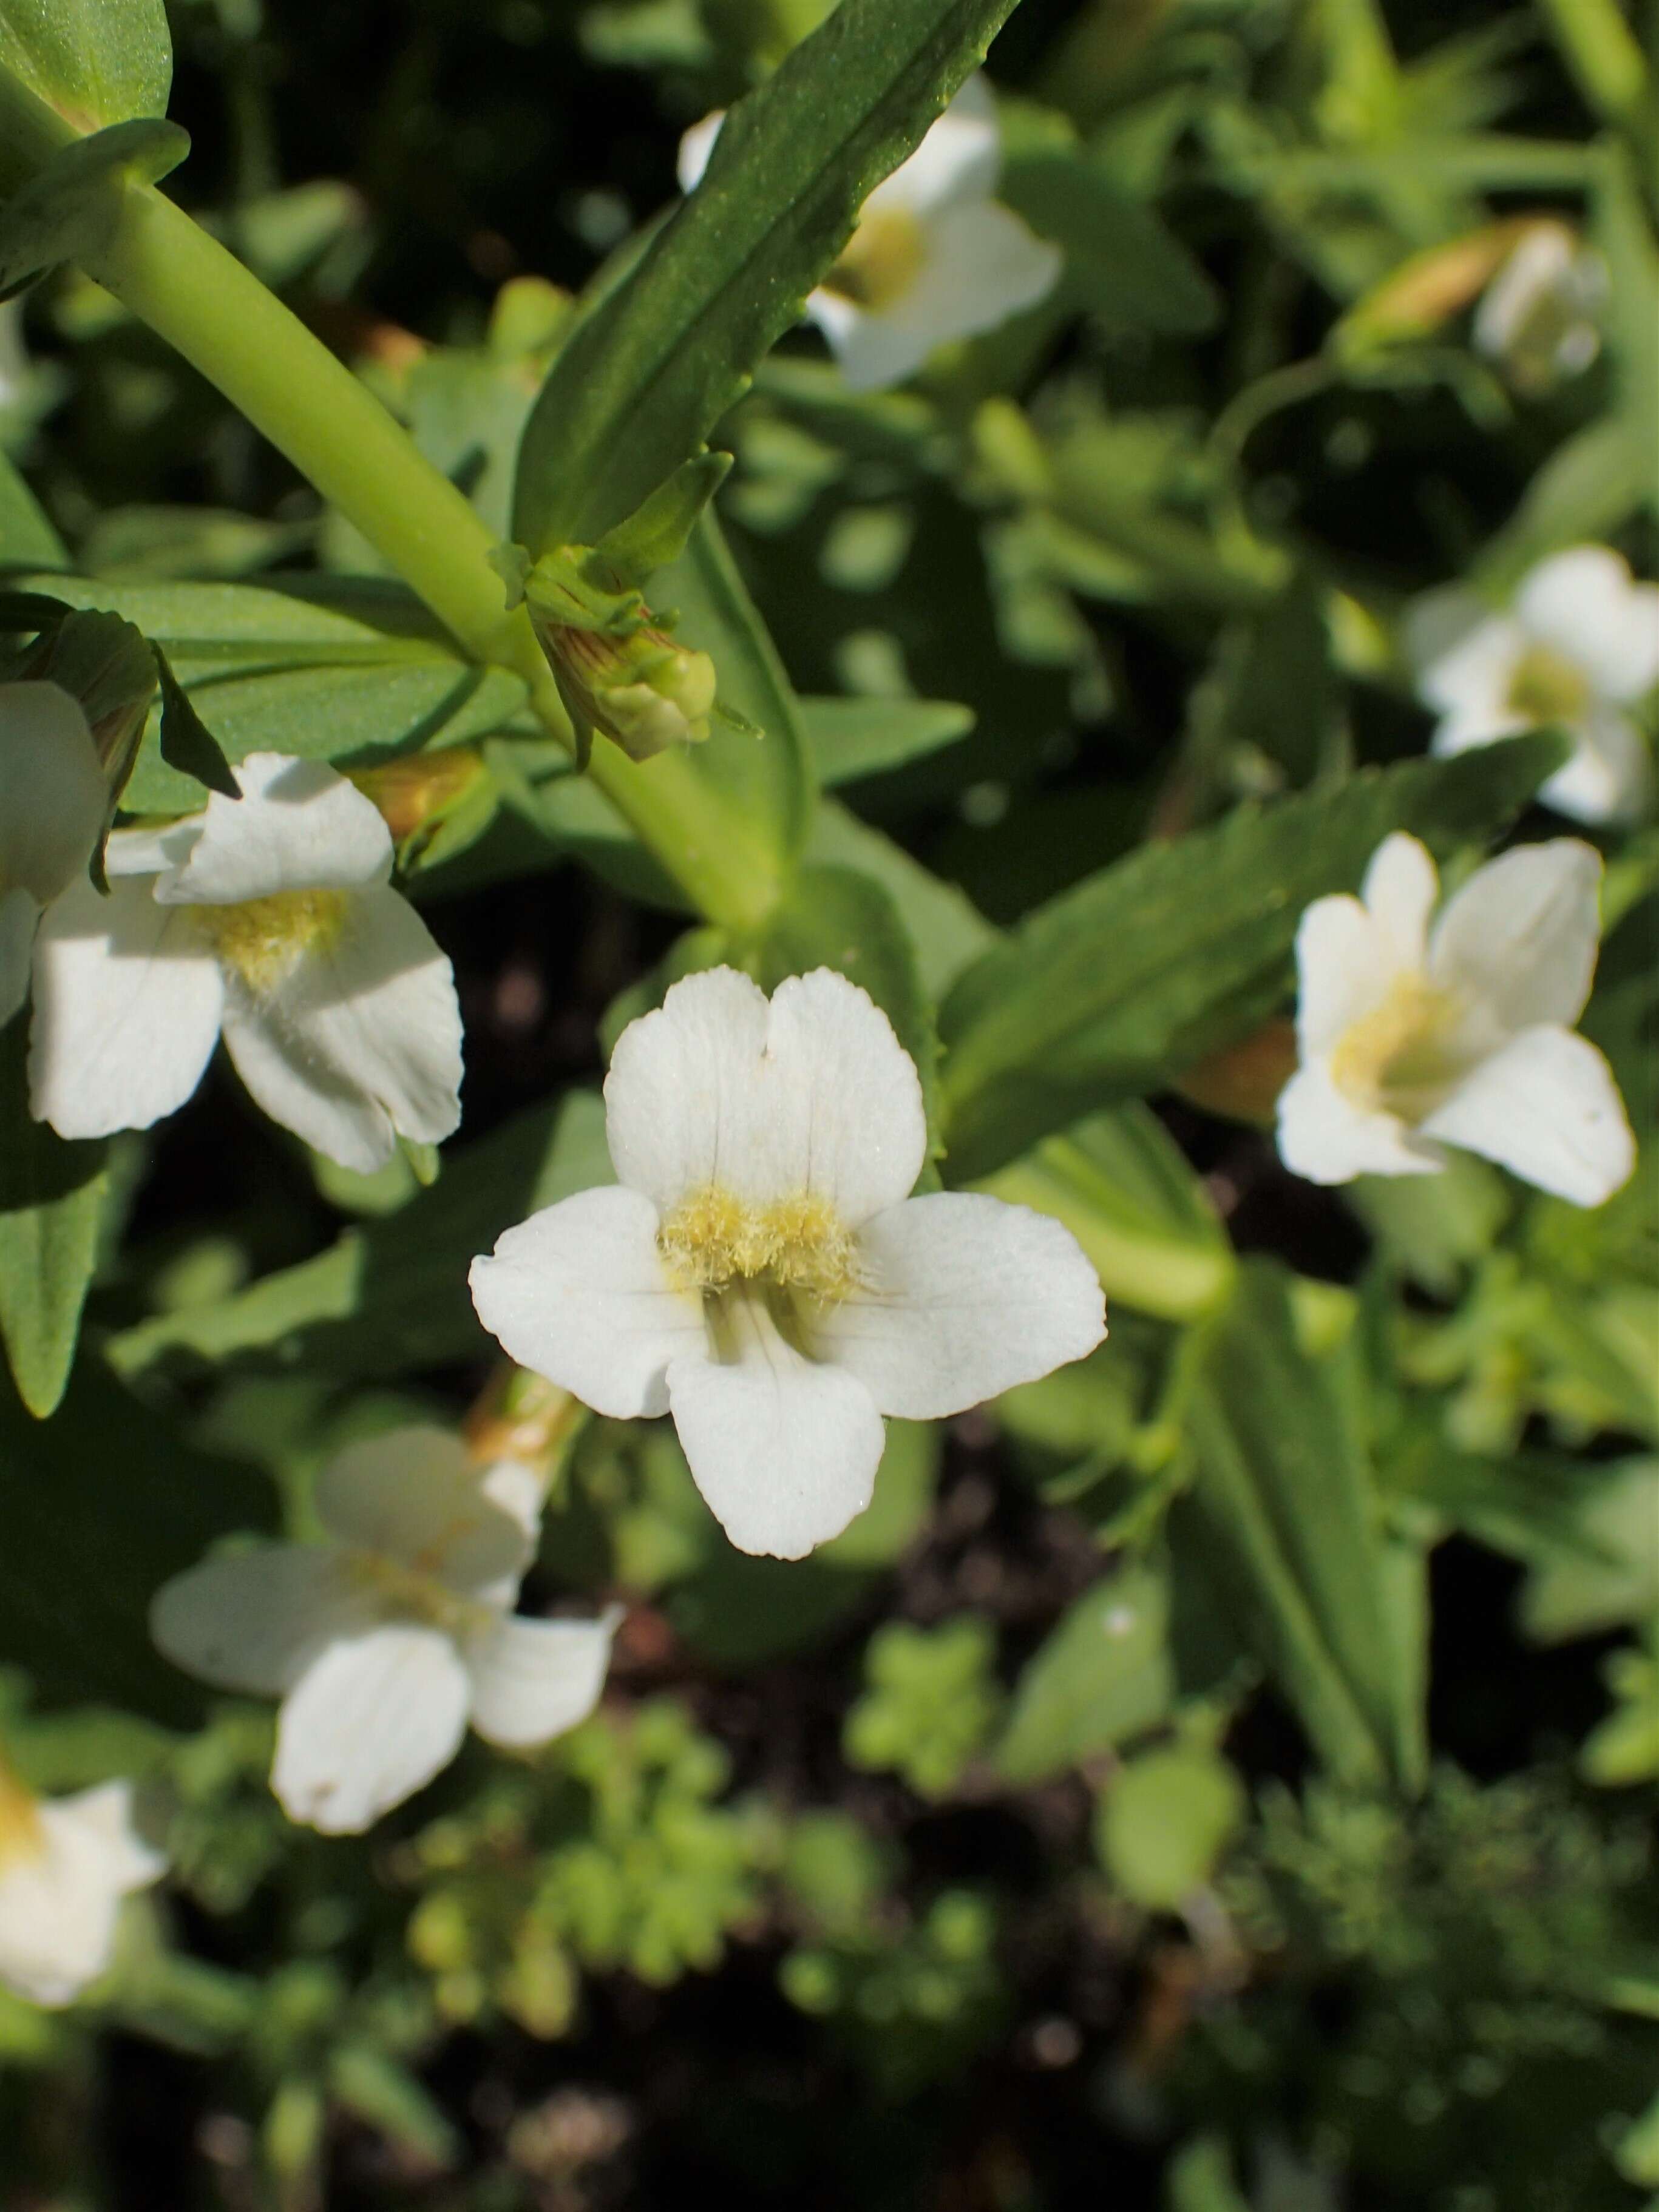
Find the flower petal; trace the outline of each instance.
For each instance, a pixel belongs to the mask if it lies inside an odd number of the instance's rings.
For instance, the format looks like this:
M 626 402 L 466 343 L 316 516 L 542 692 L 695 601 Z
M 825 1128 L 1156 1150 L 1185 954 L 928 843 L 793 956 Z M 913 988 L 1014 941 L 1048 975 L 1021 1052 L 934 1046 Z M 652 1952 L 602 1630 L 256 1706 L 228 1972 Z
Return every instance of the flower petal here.
M 620 1608 L 611 1608 L 599 1620 L 507 1619 L 469 1645 L 465 1655 L 473 1681 L 473 1726 L 489 1741 L 508 1748 L 540 1745 L 574 1727 L 594 1710 L 602 1690 Z
M 767 1126 L 768 1157 L 748 1187 L 761 1199 L 805 1190 L 830 1201 L 843 1221 L 852 1227 L 907 1196 L 920 1172 L 926 1153 L 926 1122 L 919 1077 L 887 1017 L 864 990 L 833 969 L 820 969 L 781 983 L 772 1000 L 768 1042 Z
M 1420 841 L 1401 831 L 1386 837 L 1369 861 L 1360 893 L 1366 908 L 1386 940 L 1396 969 L 1420 971 L 1425 961 L 1428 925 L 1438 896 L 1439 878 L 1432 857 Z
M 43 907 L 64 890 L 87 864 L 103 826 L 109 793 L 84 714 L 78 702 L 54 682 L 27 681 L 0 685 L 0 782 L 6 797 L 0 812 L 0 893 L 21 885 Z
M 1418 675 L 1418 690 L 1424 702 L 1449 718 L 1464 734 L 1457 748 L 1488 739 L 1472 733 L 1485 730 L 1491 738 L 1520 726 L 1503 704 L 1514 669 L 1527 648 L 1527 635 L 1511 616 L 1494 614 L 1476 595 L 1455 586 L 1424 594 L 1406 612 L 1402 641 Z
M 189 916 L 156 905 L 148 880 L 115 882 L 105 898 L 87 881 L 76 884 L 46 910 L 36 939 L 34 959 L 34 1008 L 29 1060 L 32 1112 L 65 1137 L 95 1137 L 122 1128 L 144 1128 L 185 1103 L 200 1082 L 218 1035 L 224 997 L 221 970 Z
M 1064 260 L 1058 248 L 1038 237 L 1019 216 L 992 200 L 977 199 L 943 208 L 926 221 L 925 257 L 912 283 L 889 304 L 877 310 L 863 308 L 821 287 L 808 299 L 807 316 L 821 329 L 853 391 L 871 391 L 896 385 L 914 374 L 939 346 L 989 331 L 1042 300 L 1058 279 Z
M 1381 1003 L 1399 971 L 1390 943 L 1361 900 L 1344 893 L 1317 899 L 1304 910 L 1297 927 L 1296 947 L 1298 982 L 1296 1026 L 1300 1053 L 1305 1060 L 1328 1052 L 1348 1029 Z
M 1573 1024 L 1589 998 L 1600 939 L 1599 897 L 1603 863 L 1595 849 L 1577 839 L 1563 838 L 1515 848 L 1479 869 L 1449 902 L 1435 927 L 1429 959 L 1432 975 L 1491 1009 L 1505 1032 L 1543 1023 Z
M 681 193 L 689 194 L 702 179 L 725 118 L 726 110 L 719 109 L 710 112 L 681 135 L 676 162 L 676 175 Z
M 509 1606 L 535 1551 L 534 1531 L 487 1493 L 483 1471 L 473 1465 L 460 1436 L 431 1425 L 412 1423 L 348 1445 L 318 1474 L 313 1498 L 320 1520 L 338 1542 L 399 1561 L 456 1590 L 479 1594 L 486 1589 Z
M 762 1144 L 761 1066 L 766 1048 L 769 1002 L 759 986 L 737 971 L 723 966 L 688 976 L 669 989 L 661 1007 L 629 1024 L 615 1046 L 605 1088 L 607 1142 L 619 1182 L 668 1210 L 688 1191 L 734 1178 Z
M 118 1779 L 94 1786 L 54 1802 L 53 1810 L 64 1819 L 75 1820 L 98 1838 L 105 1850 L 110 1875 L 122 1893 L 131 1893 L 156 1881 L 168 1868 L 167 1855 L 147 1844 L 137 1832 L 132 1815 L 133 1790 L 131 1781 Z
M 783 1340 L 760 1300 L 736 1294 L 723 1301 L 733 1357 L 727 1364 L 700 1355 L 677 1358 L 668 1372 L 668 1392 L 677 1431 L 698 1487 L 735 1547 L 747 1553 L 796 1559 L 839 1534 L 869 1502 L 884 1442 L 884 1425 L 867 1389 L 855 1376 L 833 1365 L 809 1361 Z
M 200 830 L 185 859 L 160 876 L 156 896 L 162 903 L 238 903 L 299 889 L 357 887 L 385 881 L 393 865 L 391 833 L 371 801 L 335 770 L 320 762 L 262 752 L 247 757 L 233 770 L 243 796 L 239 801 L 215 793 L 199 817 Z
M 452 1759 L 464 1735 L 471 1696 L 470 1677 L 451 1638 L 433 1628 L 393 1623 L 332 1644 L 308 1669 L 282 1705 L 271 1786 L 291 1819 L 330 1834 L 362 1832 L 379 1816 L 419 1790 Z
M 1104 1299 L 1095 1272 L 1069 1231 L 1059 1222 L 1034 1211 L 979 1194 L 938 1193 L 906 1200 L 865 1223 L 857 1240 L 870 1283 L 832 1310 L 816 1330 L 814 1349 L 861 1381 L 882 1413 L 923 1420 L 953 1414 L 1088 1354 L 1106 1334 Z
M 1317 1184 L 1335 1185 L 1368 1173 L 1388 1176 L 1438 1172 L 1445 1164 L 1436 1148 L 1418 1143 L 1401 1121 L 1389 1113 L 1364 1110 L 1334 1085 L 1326 1063 L 1317 1060 L 1302 1067 L 1279 1095 L 1277 1111 L 1277 1144 L 1282 1161 L 1293 1173 Z
M 391 1158 L 399 1136 L 434 1143 L 453 1133 L 460 1120 L 461 1024 L 451 965 L 409 902 L 388 887 L 376 885 L 351 897 L 338 935 L 325 935 L 269 990 L 259 995 L 237 986 L 226 1005 L 224 1041 L 237 1073 L 262 1109 L 317 1150 L 347 1167 L 367 1172 Z
M 1572 233 L 1562 223 L 1541 220 L 1525 232 L 1485 288 L 1472 323 L 1471 335 L 1476 349 L 1491 357 L 1502 357 L 1521 336 L 1526 322 L 1538 308 L 1558 300 L 1569 304 L 1577 246 Z
M 220 1688 L 260 1695 L 282 1695 L 330 1643 L 362 1632 L 373 1618 L 367 1597 L 354 1588 L 339 1558 L 320 1546 L 266 1542 L 251 1550 L 214 1554 L 164 1583 L 151 1601 L 149 1628 L 157 1648 L 172 1663 Z
M 1612 1071 L 1600 1051 L 1586 1039 L 1560 1026 L 1541 1025 L 1526 1030 L 1481 1064 L 1423 1125 L 1423 1133 L 1491 1158 L 1526 1182 L 1583 1206 L 1599 1206 L 1628 1180 L 1635 1164 L 1635 1142 Z
M 120 1900 L 135 1886 L 130 1857 L 110 1836 L 106 1821 L 86 1818 L 82 1805 L 72 1800 L 41 1802 L 38 1808 L 43 1848 L 40 1854 L 9 1861 L 0 1873 L 0 1979 L 33 2002 L 54 2008 L 71 2002 L 107 1969 L 113 1950 Z
M 1531 635 L 1585 671 L 1601 697 L 1616 702 L 1638 698 L 1659 680 L 1659 586 L 1636 583 L 1625 560 L 1604 545 L 1582 545 L 1551 556 L 1531 569 L 1516 593 L 1516 612 Z
M 1612 707 L 1596 706 L 1571 728 L 1575 750 L 1565 763 L 1543 783 L 1538 793 L 1540 802 L 1573 819 L 1590 825 L 1627 822 L 1644 811 L 1654 784 L 1653 763 L 1640 731 L 1626 715 Z
M 3 1026 L 22 1005 L 27 994 L 33 947 L 40 911 L 40 904 L 30 892 L 21 888 L 0 892 L 0 1027 Z
M 469 1279 L 478 1316 L 514 1360 L 570 1392 L 595 1410 L 618 1419 L 660 1414 L 668 1411 L 667 1370 L 675 1358 L 706 1346 L 701 1299 L 669 1284 L 657 1248 L 658 1210 L 637 1190 L 607 1187 L 578 1194 L 534 1215 L 501 1237 L 491 1255 L 473 1261 Z
M 924 215 L 954 202 L 985 200 L 994 189 L 1001 167 L 1002 146 L 994 96 L 982 75 L 977 72 L 965 82 L 909 158 L 872 191 L 864 208 L 890 205 Z

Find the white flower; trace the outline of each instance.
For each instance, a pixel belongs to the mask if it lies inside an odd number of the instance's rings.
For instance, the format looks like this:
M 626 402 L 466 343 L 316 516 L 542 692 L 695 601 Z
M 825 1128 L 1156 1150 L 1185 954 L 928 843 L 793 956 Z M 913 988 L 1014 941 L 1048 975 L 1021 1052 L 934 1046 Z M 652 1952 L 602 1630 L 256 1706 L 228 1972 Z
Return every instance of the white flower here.
M 48 909 L 36 941 L 30 1067 L 33 1113 L 69 1138 L 150 1126 L 193 1094 L 221 1033 L 237 1073 L 262 1109 L 318 1151 L 351 1169 L 369 1171 L 392 1157 L 398 1135 L 436 1143 L 458 1122 L 461 1025 L 449 963 L 411 905 L 390 886 L 391 834 L 370 800 L 322 763 L 256 753 L 235 769 L 241 800 L 213 795 L 204 811 L 155 831 L 119 831 L 107 848 L 111 895 L 76 884 Z
M 473 1265 L 471 1285 L 479 1316 L 515 1359 L 611 1417 L 673 1415 L 697 1486 L 736 1547 L 796 1559 L 837 1534 L 869 1504 L 884 1439 L 882 1413 L 920 1420 L 954 1413 L 1089 1352 L 1104 1334 L 1103 1297 L 1093 1270 L 1067 1231 L 1053 1219 L 981 1194 L 908 1195 L 924 1164 L 927 1136 L 919 1079 L 887 1018 L 863 990 L 826 969 L 785 981 L 770 1000 L 748 977 L 724 967 L 686 977 L 618 1041 L 606 1087 L 608 1144 L 619 1185 L 588 1190 L 534 1215 Z
M 222 1688 L 282 1698 L 271 1784 L 290 1818 L 328 1833 L 357 1832 L 429 1782 L 455 1756 L 468 1723 L 491 1743 L 516 1749 L 539 1745 L 576 1725 L 597 1703 L 618 1613 L 595 1621 L 531 1619 L 513 1613 L 519 1583 L 535 1553 L 540 1483 L 523 1464 L 506 1460 L 483 1472 L 470 1465 L 461 1441 L 444 1430 L 416 1425 L 388 1432 L 343 1450 L 318 1476 L 314 1504 L 329 1540 L 319 1545 L 285 1542 L 213 1555 L 163 1586 L 151 1605 L 155 1643 L 172 1662 Z
M 1396 832 L 1373 855 L 1358 900 L 1345 894 L 1317 900 L 1302 916 L 1297 939 L 1299 1069 L 1278 1099 L 1278 1151 L 1290 1170 L 1318 1183 L 1340 1183 L 1358 1176 L 1430 1173 L 1445 1165 L 1442 1143 L 1479 1152 L 1536 1185 L 1583 1206 L 1601 1204 L 1630 1176 L 1635 1145 L 1611 1071 L 1600 1051 L 1571 1029 L 1588 999 L 1597 953 L 1600 855 L 1574 838 L 1518 848 L 1480 868 L 1447 902 L 1430 929 L 1439 884 L 1432 858 L 1417 839 Z
M 55 683 L 27 681 L 0 685 L 0 1025 L 11 1019 L 27 995 L 31 952 L 40 912 L 85 870 L 104 823 L 108 799 L 106 780 L 84 714 L 76 700 Z
M 1472 336 L 1477 349 L 1505 366 L 1521 386 L 1537 389 L 1588 368 L 1601 348 L 1598 319 L 1607 293 L 1607 270 L 1599 254 L 1582 243 L 1566 224 L 1548 218 L 1528 225 L 1486 288 L 1473 320 Z
M 1625 818 L 1640 809 L 1650 781 L 1650 766 L 1642 735 L 1624 709 L 1659 681 L 1659 586 L 1634 583 L 1625 561 L 1605 547 L 1585 545 L 1550 556 L 1532 569 L 1519 586 L 1509 612 L 1497 613 L 1461 586 L 1430 593 L 1407 616 L 1405 644 L 1418 672 L 1419 694 L 1442 717 L 1431 743 L 1436 755 L 1448 756 L 1538 726 L 1559 727 L 1575 740 L 1573 756 L 1540 789 L 1544 802 L 1577 820 L 1595 823 Z
M 902 382 L 941 344 L 985 332 L 1040 301 L 1058 280 L 1064 256 L 993 198 L 1001 165 L 1001 143 L 993 98 L 981 77 L 968 80 L 908 160 L 879 185 L 863 204 L 857 227 L 839 262 L 807 300 L 806 314 L 823 332 L 854 390 L 875 390 Z M 717 111 L 687 131 L 681 142 L 678 174 L 683 191 L 691 191 L 703 175 L 724 118 Z
M 0 1770 L 0 1981 L 35 2004 L 66 2006 L 105 1972 L 110 1963 L 121 1899 L 159 1878 L 166 1861 L 138 1839 L 131 1821 L 130 1784 L 118 1780 L 57 1800 L 35 1798 Z

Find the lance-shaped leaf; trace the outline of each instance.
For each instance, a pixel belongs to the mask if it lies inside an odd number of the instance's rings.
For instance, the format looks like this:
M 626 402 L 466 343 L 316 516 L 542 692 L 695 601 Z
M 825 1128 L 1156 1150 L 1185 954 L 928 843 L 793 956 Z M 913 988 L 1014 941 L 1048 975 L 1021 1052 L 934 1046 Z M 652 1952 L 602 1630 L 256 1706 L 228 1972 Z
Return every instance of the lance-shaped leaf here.
M 105 1141 L 68 1143 L 29 1115 L 25 1060 L 27 1024 L 21 1017 L 0 1030 L 0 1334 L 18 1395 L 31 1414 L 44 1419 L 56 1410 L 69 1379 L 83 1304 L 96 1259 L 99 1229 L 107 1191 Z
M 1315 897 L 1355 888 L 1372 853 L 1391 830 L 1405 828 L 1443 848 L 1499 830 L 1562 756 L 1558 739 L 1528 736 L 1445 762 L 1417 762 L 1299 794 L 1259 811 L 1241 808 L 1220 824 L 1169 843 L 1148 845 L 1040 908 L 959 979 L 942 1009 L 945 1133 L 952 1181 L 979 1177 L 1095 1108 L 1161 1088 L 1199 1058 L 1247 1035 L 1273 1011 L 1290 985 L 1289 962 L 1300 915 Z
M 838 256 L 870 190 L 905 159 L 981 57 L 1015 0 L 843 0 L 826 21 L 729 115 L 703 180 L 624 279 L 592 307 L 557 357 L 525 430 L 515 492 L 513 536 L 536 552 L 556 543 L 595 544 L 695 453 L 772 344 L 798 316 L 808 291 Z

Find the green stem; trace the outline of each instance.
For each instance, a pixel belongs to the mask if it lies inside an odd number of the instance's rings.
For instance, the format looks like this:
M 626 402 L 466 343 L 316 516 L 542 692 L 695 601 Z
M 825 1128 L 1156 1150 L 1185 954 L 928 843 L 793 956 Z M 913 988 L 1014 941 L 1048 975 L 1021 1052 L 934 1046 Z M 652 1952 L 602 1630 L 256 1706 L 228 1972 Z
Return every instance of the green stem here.
M 1542 0 L 1542 10 L 1562 58 L 1587 102 L 1612 124 L 1640 135 L 1649 75 L 1642 51 L 1615 0 Z
M 378 550 L 473 657 L 511 668 L 525 678 L 534 709 L 551 732 L 570 744 L 569 721 L 523 608 L 508 613 L 501 580 L 488 563 L 496 539 L 461 494 L 426 461 L 382 404 L 230 252 L 152 187 L 128 187 L 111 239 L 88 263 L 88 272 L 211 381 Z M 727 928 L 752 928 L 772 908 L 780 890 L 778 865 L 746 823 L 685 759 L 667 755 L 642 768 L 607 746 L 595 752 L 591 778 L 706 918 Z

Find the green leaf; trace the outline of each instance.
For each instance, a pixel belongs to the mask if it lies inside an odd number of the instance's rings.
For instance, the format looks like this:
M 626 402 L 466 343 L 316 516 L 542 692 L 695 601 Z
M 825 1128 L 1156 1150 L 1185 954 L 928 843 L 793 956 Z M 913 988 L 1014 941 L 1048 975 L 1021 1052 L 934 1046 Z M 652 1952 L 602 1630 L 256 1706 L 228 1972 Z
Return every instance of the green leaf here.
M 1186 1429 L 1196 1465 L 1193 1483 L 1177 1501 L 1170 1524 L 1179 1571 L 1183 1556 L 1199 1565 L 1244 1644 L 1272 1675 L 1332 1772 L 1355 1785 L 1417 1787 L 1424 1761 L 1417 1654 L 1404 1643 L 1406 1610 L 1351 1392 L 1339 1378 L 1339 1353 L 1312 1358 L 1298 1340 L 1285 1273 L 1266 1261 L 1248 1262 L 1230 1308 L 1209 1328 L 1187 1411 Z
M 122 181 L 152 182 L 177 166 L 189 152 L 190 137 L 180 126 L 159 119 L 136 119 L 117 123 L 63 147 L 0 207 L 0 300 L 7 297 L 62 261 L 91 257 L 101 251 L 120 215 Z
M 936 1002 L 965 969 L 999 941 L 999 934 L 959 887 L 936 877 L 893 840 L 865 823 L 839 802 L 820 802 L 806 849 L 806 859 L 829 866 L 850 867 L 881 884 L 894 901 L 915 949 L 923 984 Z
M 0 0 L 0 64 L 9 68 L 82 133 L 134 118 L 165 116 L 170 91 L 172 51 L 163 0 Z
M 804 698 L 798 702 L 799 712 L 820 784 L 828 788 L 888 770 L 955 742 L 972 731 L 975 718 L 972 708 L 956 702 L 904 698 L 830 697 Z
M 230 763 L 261 750 L 361 764 L 414 749 L 473 740 L 504 726 L 521 708 L 527 693 L 522 680 L 503 670 L 480 668 L 460 658 L 400 588 L 345 593 L 350 611 L 287 592 L 235 584 L 129 584 L 44 575 L 27 580 L 76 607 L 112 610 L 132 623 L 161 650 Z M 123 803 L 134 812 L 181 813 L 200 806 L 200 786 L 162 757 L 159 726 L 151 722 Z
M 1098 1856 L 1118 1887 L 1133 1902 L 1150 1911 L 1174 1911 L 1210 1881 L 1220 1856 L 1244 1819 L 1248 1802 L 1237 1772 L 1222 1754 L 1199 1744 L 1156 1747 L 1131 1759 L 1111 1781 L 1097 1804 L 1095 1832 Z
M 1248 1034 L 1278 1006 L 1289 985 L 1289 960 L 1300 915 L 1316 896 L 1355 888 L 1373 852 L 1392 830 L 1406 829 L 1442 849 L 1491 835 L 1516 812 L 1561 754 L 1557 739 L 1524 737 L 1447 762 L 1415 762 L 1231 814 L 1220 824 L 1168 843 L 1148 845 L 1032 913 L 1014 933 L 960 977 L 942 1008 L 945 1137 L 955 1181 L 979 1179 L 1042 1136 L 1113 1100 L 1155 1091 L 1202 1056 Z
M 847 868 L 807 866 L 800 871 L 787 896 L 772 912 L 763 933 L 751 945 L 734 948 L 741 963 L 770 994 L 785 977 L 829 966 L 862 987 L 887 1015 L 904 1048 L 916 1064 L 930 1107 L 929 1125 L 932 1127 L 937 1044 L 933 1007 L 921 979 L 913 946 L 893 898 L 874 878 Z
M 68 562 L 68 550 L 12 462 L 0 452 L 0 567 L 50 567 Z
M 218 744 L 200 717 L 161 649 L 153 646 L 160 685 L 161 701 L 159 750 L 168 766 L 216 793 L 239 801 L 241 791 Z
M 639 505 L 704 443 L 771 346 L 797 317 L 808 291 L 839 252 L 869 191 L 906 157 L 983 53 L 1015 0 L 843 0 L 826 21 L 728 115 L 703 180 L 661 231 L 629 276 L 587 313 L 557 358 L 529 420 L 521 447 L 512 534 L 534 552 L 559 542 L 591 544 Z
M 99 1229 L 108 1190 L 105 1141 L 67 1142 L 29 1115 L 26 1061 L 27 1021 L 19 1017 L 0 1030 L 0 1329 L 18 1395 L 38 1419 L 50 1416 L 60 1402 L 71 1370 L 83 1303 L 96 1261 Z
M 1540 1643 L 1552 1643 L 1659 1620 L 1659 1458 L 1631 1458 L 1610 1468 L 1577 1470 L 1596 1479 L 1587 1484 L 1581 1480 L 1574 1525 L 1577 1541 L 1570 1541 L 1536 1565 L 1522 1592 L 1520 1613 L 1525 1633 Z
M 1008 1202 L 1031 1206 L 1064 1221 L 1097 1272 L 1108 1298 L 1167 1319 L 1186 1320 L 1209 1310 L 1226 1294 L 1235 1273 L 1231 1246 L 1200 1181 L 1150 1108 L 1131 1101 L 1112 1113 L 1092 1116 L 1064 1136 L 1046 1139 L 1022 1158 L 1005 1165 L 978 1186 Z
M 1594 235 L 1608 268 L 1608 331 L 1617 368 L 1620 410 L 1640 471 L 1640 489 L 1650 508 L 1659 514 L 1659 247 L 1629 153 L 1614 140 L 1601 149 L 1602 170 L 1595 198 Z
M 1212 329 L 1218 318 L 1221 299 L 1211 280 L 1154 211 L 1113 181 L 1082 148 L 1052 146 L 1009 155 L 998 188 L 998 197 L 1040 234 L 1064 251 L 1069 286 L 1083 304 L 1109 320 L 1162 334 L 1193 335 Z
M 1021 1785 L 1040 1781 L 1146 1732 L 1168 1717 L 1179 1688 L 1169 1645 L 1170 1601 L 1166 1577 L 1150 1567 L 1127 1567 L 1095 1585 L 1072 1606 L 1025 1668 L 992 1762 L 1008 1781 Z
M 785 859 L 798 853 L 808 834 L 816 794 L 812 763 L 795 695 L 767 630 L 741 580 L 712 511 L 704 509 L 681 556 L 655 574 L 651 602 L 658 611 L 676 615 L 675 642 L 711 654 L 716 666 L 719 702 L 755 725 L 759 734 L 746 734 L 721 727 L 692 755 L 696 772 L 718 787 Z
M 135 1376 L 170 1353 L 211 1363 L 254 1351 L 332 1375 L 379 1376 L 476 1358 L 486 1345 L 466 1287 L 467 1265 L 508 1227 L 572 1192 L 613 1181 L 598 1094 L 576 1091 L 554 1106 L 523 1114 L 475 1144 L 448 1152 L 442 1177 L 392 1216 L 350 1231 L 324 1253 L 263 1278 L 227 1299 L 160 1316 L 113 1337 L 106 1349 L 118 1372 Z
M 704 451 L 686 461 L 626 520 L 605 533 L 593 550 L 625 585 L 641 586 L 658 569 L 678 559 L 685 550 L 696 523 L 733 464 L 730 453 Z
M 212 1540 L 233 1530 L 269 1528 L 275 1521 L 275 1497 L 266 1481 L 244 1464 L 203 1453 L 91 1361 L 82 1361 L 54 1419 L 41 1424 L 31 1419 L 0 1377 L 0 1615 L 7 1623 L 7 1654 L 28 1668 L 46 1703 L 102 1702 L 168 1723 L 200 1720 L 204 1693 L 155 1653 L 146 1628 L 149 1603 L 162 1580 L 192 1565 Z

